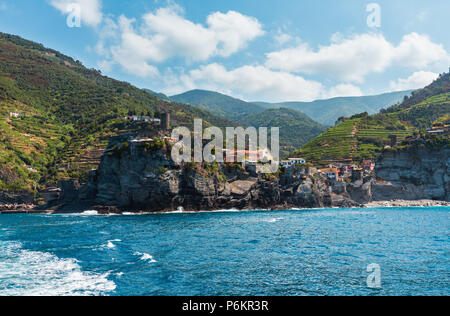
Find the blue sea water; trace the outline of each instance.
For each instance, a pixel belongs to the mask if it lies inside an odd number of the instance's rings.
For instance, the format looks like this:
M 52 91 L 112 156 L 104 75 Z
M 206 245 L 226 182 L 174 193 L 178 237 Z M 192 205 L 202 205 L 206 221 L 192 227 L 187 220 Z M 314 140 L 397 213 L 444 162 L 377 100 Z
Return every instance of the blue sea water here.
M 91 213 L 80 215 L 0 215 L 0 295 L 450 295 L 450 207 L 420 208 L 326 209 L 321 210 L 228 212 L 126 216 L 96 216 Z M 375 289 L 367 287 L 367 266 L 374 263 L 381 267 L 381 288 Z

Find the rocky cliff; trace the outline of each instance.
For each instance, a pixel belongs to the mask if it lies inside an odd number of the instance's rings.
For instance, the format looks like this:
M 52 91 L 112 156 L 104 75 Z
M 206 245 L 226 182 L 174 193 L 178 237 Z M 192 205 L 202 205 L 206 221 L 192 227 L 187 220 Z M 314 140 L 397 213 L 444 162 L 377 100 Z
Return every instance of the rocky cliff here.
M 229 209 L 252 209 L 256 208 L 269 209 L 300 207 L 310 208 L 315 207 L 352 206 L 359 205 L 351 200 L 345 188 L 337 190 L 321 175 L 300 169 L 301 174 L 308 175 L 305 180 L 301 176 L 290 177 L 287 181 L 285 176 L 264 177 L 245 170 L 238 165 L 200 164 L 191 163 L 178 165 L 171 161 L 167 145 L 163 145 L 158 148 L 147 143 L 122 143 L 112 146 L 104 155 L 98 170 L 92 171 L 87 184 L 79 189 L 78 198 L 64 201 L 65 207 L 60 208 L 71 212 L 77 206 L 111 209 L 149 211 L 167 211 L 176 210 L 180 207 L 187 211 Z M 338 190 L 339 195 L 333 191 Z
M 123 141 L 110 146 L 103 156 L 99 169 L 91 172 L 88 183 L 80 188 L 63 189 L 69 193 L 63 195 L 58 210 L 69 211 L 91 208 L 109 211 L 133 210 L 159 212 L 176 210 L 181 207 L 187 211 L 229 209 L 279 209 L 302 208 L 343 207 L 359 206 L 372 201 L 407 200 L 420 200 L 424 199 L 446 201 L 450 200 L 449 174 L 450 162 L 448 146 L 433 151 L 424 147 L 387 151 L 379 157 L 376 170 L 376 176 L 367 176 L 349 183 L 331 181 L 327 179 L 314 168 L 297 168 L 288 170 L 276 175 L 268 176 L 257 175 L 250 170 L 244 170 L 240 165 L 202 164 L 189 163 L 178 165 L 171 160 L 169 144 L 160 143 L 130 143 Z
M 376 201 L 397 199 L 412 200 L 425 199 L 446 201 L 450 201 L 450 150 L 449 146 L 443 146 L 439 148 L 431 149 L 424 146 L 414 146 L 406 148 L 388 151 L 382 154 L 379 159 L 375 170 L 377 179 L 372 185 L 372 200 Z

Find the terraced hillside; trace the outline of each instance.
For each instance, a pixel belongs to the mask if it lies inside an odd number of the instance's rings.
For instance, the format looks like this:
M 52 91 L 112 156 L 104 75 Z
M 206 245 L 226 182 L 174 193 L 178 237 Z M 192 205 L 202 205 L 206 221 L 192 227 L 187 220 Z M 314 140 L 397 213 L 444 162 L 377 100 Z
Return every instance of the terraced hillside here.
M 351 155 L 357 145 L 357 139 L 354 134 L 354 132 L 360 120 L 348 120 L 340 125 L 339 128 L 334 128 L 329 130 L 305 145 L 299 153 L 310 162 L 312 161 L 325 163 L 332 160 L 336 160 L 349 161 L 353 159 Z
M 57 155 L 65 147 L 65 136 L 73 131 L 71 126 L 55 123 L 43 116 L 38 112 L 19 102 L 8 102 L 0 101 L 0 190 L 24 190 L 33 191 L 36 187 L 41 175 L 47 173 L 47 166 L 53 164 Z M 21 118 L 10 117 L 10 112 L 14 112 L 21 113 Z
M 194 117 L 202 118 L 208 124 L 222 127 L 236 124 L 189 105 L 166 102 L 145 91 L 128 84 L 103 76 L 98 70 L 85 68 L 82 63 L 51 49 L 16 36 L 0 33 L 0 99 L 1 111 L 0 124 L 2 141 L 0 145 L 0 190 L 33 190 L 37 187 L 55 183 L 58 179 L 75 178 L 82 178 L 90 168 L 95 167 L 105 146 L 109 137 L 124 128 L 122 117 L 132 113 L 156 116 L 167 111 L 178 125 L 191 126 Z M 9 112 L 16 112 L 24 117 L 11 118 Z
M 291 155 L 294 156 L 301 156 L 310 162 L 323 165 L 333 162 L 353 162 L 358 163 L 365 159 L 373 158 L 387 146 L 394 146 L 401 143 L 404 139 L 439 122 L 446 121 L 450 114 L 450 74 L 446 73 L 426 88 L 414 92 L 411 98 L 407 97 L 402 104 L 394 106 L 375 115 L 364 113 L 345 119 L 341 123 L 322 134 Z

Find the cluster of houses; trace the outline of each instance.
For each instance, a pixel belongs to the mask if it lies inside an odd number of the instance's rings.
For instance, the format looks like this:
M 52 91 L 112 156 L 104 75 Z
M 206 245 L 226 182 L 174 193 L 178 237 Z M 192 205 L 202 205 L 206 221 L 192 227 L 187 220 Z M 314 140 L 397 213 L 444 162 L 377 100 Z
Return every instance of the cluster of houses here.
M 245 163 L 248 165 L 256 164 L 260 161 L 272 161 L 273 157 L 269 149 L 265 148 L 264 149 L 252 150 L 231 150 L 223 149 L 223 154 L 225 162 L 237 162 L 239 157 L 244 157 Z
M 319 170 L 319 171 L 327 176 L 327 178 L 331 180 L 343 182 L 346 178 L 350 178 L 354 181 L 361 180 L 365 174 L 366 175 L 371 174 L 375 169 L 376 164 L 371 160 L 366 160 L 359 166 L 352 164 L 337 163 L 331 164 L 327 167 Z
M 330 180 L 343 182 L 346 178 L 350 178 L 354 181 L 361 180 L 365 174 L 369 174 L 373 172 L 375 168 L 376 164 L 371 160 L 364 160 L 360 167 L 354 164 L 336 163 L 331 164 L 324 168 L 318 170 L 318 172 L 323 174 Z M 287 169 L 290 169 L 297 166 L 303 166 L 306 164 L 306 160 L 302 158 L 290 158 L 290 159 L 281 161 L 279 165 Z
M 222 153 L 223 157 L 225 163 L 231 163 L 239 161 L 242 161 L 245 166 L 251 166 L 255 165 L 259 162 L 268 162 L 273 161 L 273 157 L 269 149 L 265 148 L 264 149 L 250 150 L 234 150 L 222 149 Z M 155 138 L 141 137 L 137 137 L 129 140 L 134 143 L 151 143 L 155 141 Z M 179 142 L 179 139 L 170 137 L 171 136 L 164 136 L 166 137 L 161 137 L 161 139 L 171 144 L 175 144 Z M 296 163 L 302 163 L 303 159 L 302 161 L 296 161 Z

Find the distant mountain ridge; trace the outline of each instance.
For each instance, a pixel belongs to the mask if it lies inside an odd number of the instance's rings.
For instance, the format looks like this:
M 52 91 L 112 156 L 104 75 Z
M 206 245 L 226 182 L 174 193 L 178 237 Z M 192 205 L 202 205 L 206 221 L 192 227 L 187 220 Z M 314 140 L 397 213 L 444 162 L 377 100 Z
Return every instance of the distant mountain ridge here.
M 364 112 L 371 114 L 376 114 L 381 110 L 404 101 L 404 96 L 410 96 L 414 90 L 410 90 L 384 93 L 379 95 L 348 97 L 340 97 L 309 102 L 282 102 L 278 103 L 262 102 L 248 102 L 227 95 L 212 91 L 204 90 L 193 90 L 177 95 L 168 97 L 163 94 L 152 92 L 154 95 L 164 99 L 193 105 L 221 117 L 235 121 L 239 121 L 243 115 L 251 113 L 260 113 L 267 109 L 288 108 L 302 112 L 314 120 L 324 125 L 333 126 L 339 117 L 345 117 Z
M 351 116 L 358 113 L 367 112 L 371 114 L 377 113 L 381 110 L 393 105 L 397 104 L 403 101 L 405 96 L 410 96 L 414 90 L 406 90 L 408 91 L 393 92 L 370 96 L 350 97 L 340 97 L 322 100 L 318 100 L 311 102 L 288 102 L 276 103 L 254 102 L 252 103 L 269 108 L 274 108 L 285 107 L 300 111 L 306 114 L 318 122 L 327 125 L 334 125 L 338 118 Z
M 169 97 L 163 93 L 159 93 L 149 89 L 142 89 L 152 95 L 157 97 L 162 100 L 170 102 L 171 101 Z
M 192 90 L 181 94 L 169 97 L 170 100 L 193 105 L 199 108 L 231 120 L 238 121 L 242 115 L 246 115 L 252 113 L 258 113 L 266 110 L 262 106 L 240 100 L 217 92 L 204 90 Z

